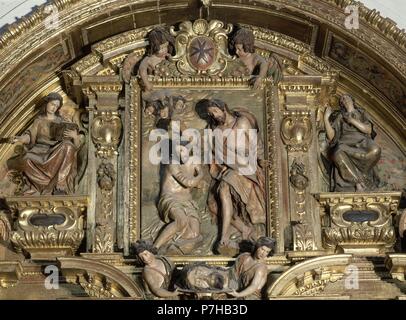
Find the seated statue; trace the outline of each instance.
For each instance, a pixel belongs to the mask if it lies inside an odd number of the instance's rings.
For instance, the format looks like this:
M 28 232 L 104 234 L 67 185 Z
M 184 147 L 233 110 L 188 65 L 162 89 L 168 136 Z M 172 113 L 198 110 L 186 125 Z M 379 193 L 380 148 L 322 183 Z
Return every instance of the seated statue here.
M 11 158 L 7 161 L 8 170 L 16 171 L 22 173 L 28 184 L 31 189 L 25 192 L 25 194 L 32 194 L 36 193 L 43 194 L 73 194 L 75 190 L 75 182 L 78 172 L 77 159 L 78 152 L 84 142 L 84 135 L 80 132 L 79 127 L 75 122 L 65 120 L 57 113 L 62 106 L 63 98 L 57 93 L 50 93 L 45 99 L 45 103 L 42 111 L 23 135 L 14 138 L 13 143 L 19 142 L 28 147 L 24 148 L 15 148 L 21 151 L 15 156 Z
M 376 134 L 366 111 L 356 106 L 354 99 L 350 95 L 346 94 L 341 96 L 339 102 L 340 110 L 333 112 L 330 107 L 327 107 L 324 115 L 324 121 L 327 137 L 329 143 L 328 154 L 328 158 L 333 165 L 330 177 L 330 191 L 359 191 L 374 190 L 380 186 L 380 181 L 374 169 L 381 156 L 381 148 L 374 141 Z
M 157 252 L 152 243 L 142 240 L 138 240 L 135 245 L 135 252 L 144 265 L 144 268 L 142 274 L 142 278 L 146 286 L 154 296 L 167 299 L 176 297 L 180 294 L 178 290 L 173 291 L 169 291 L 171 284 L 171 279 L 174 268 L 173 263 L 165 257 L 156 255 Z
M 178 279 L 177 284 L 180 290 L 188 292 L 225 292 L 234 297 L 248 299 L 260 299 L 262 295 L 261 291 L 267 280 L 267 273 L 266 259 L 270 253 L 274 250 L 275 241 L 267 237 L 260 237 L 255 244 L 253 252 L 240 254 L 237 258 L 234 265 L 228 269 L 214 266 L 209 266 L 201 263 L 189 265 L 184 267 Z

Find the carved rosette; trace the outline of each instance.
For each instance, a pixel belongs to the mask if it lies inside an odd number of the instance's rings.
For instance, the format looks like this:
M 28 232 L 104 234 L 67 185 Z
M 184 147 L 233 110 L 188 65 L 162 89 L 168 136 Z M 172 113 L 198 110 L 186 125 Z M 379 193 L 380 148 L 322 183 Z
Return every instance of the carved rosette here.
M 93 119 L 91 132 L 93 143 L 95 144 L 97 151 L 97 155 L 103 158 L 107 158 L 117 154 L 117 148 L 120 142 L 122 129 L 122 125 L 120 117 L 118 111 L 96 111 L 94 119 Z
M 49 198 L 39 197 L 19 197 L 7 198 L 6 200 L 11 209 L 18 215 L 18 219 L 16 223 L 16 230 L 11 233 L 11 241 L 18 251 L 23 251 L 30 254 L 32 259 L 51 259 L 60 256 L 74 255 L 80 244 L 84 236 L 84 216 L 87 206 L 87 197 L 61 196 L 54 196 Z
M 307 152 L 312 138 L 312 125 L 309 111 L 285 111 L 284 116 L 281 123 L 281 135 L 282 139 L 288 150 L 288 151 L 293 152 L 300 151 Z
M 170 30 L 172 35 L 176 37 L 175 42 L 176 54 L 172 59 L 176 64 L 180 73 L 187 75 L 220 75 L 227 67 L 227 63 L 234 58 L 228 54 L 228 35 L 232 30 L 232 25 L 228 24 L 224 29 L 224 23 L 216 20 L 207 21 L 200 18 L 194 22 L 186 21 L 181 23 L 177 32 L 172 26 Z
M 329 193 L 317 194 L 316 196 L 323 208 L 322 213 L 322 231 L 323 245 L 328 249 L 338 250 L 346 252 L 377 253 L 392 250 L 396 239 L 395 232 L 392 219 L 392 215 L 396 214 L 400 199 L 401 193 L 397 192 L 389 192 L 387 193 Z

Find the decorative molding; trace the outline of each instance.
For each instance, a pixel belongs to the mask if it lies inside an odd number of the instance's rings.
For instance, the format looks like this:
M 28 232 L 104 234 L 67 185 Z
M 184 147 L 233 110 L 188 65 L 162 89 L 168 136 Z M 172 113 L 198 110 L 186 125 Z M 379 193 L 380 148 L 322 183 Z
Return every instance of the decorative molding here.
M 38 197 L 10 197 L 6 198 L 6 202 L 18 218 L 16 225 L 16 230 L 12 232 L 11 241 L 18 251 L 24 251 L 29 253 L 32 259 L 52 259 L 57 256 L 74 255 L 84 236 L 84 216 L 87 206 L 87 198 L 74 196 L 50 196 L 44 197 L 40 196 Z
M 305 208 L 306 200 L 306 196 L 305 191 L 309 184 L 309 180 L 306 174 L 305 167 L 303 163 L 299 161 L 295 158 L 291 166 L 290 171 L 290 176 L 289 180 L 292 186 L 295 191 L 296 197 L 295 202 L 296 208 L 296 213 L 299 217 L 299 221 L 301 222 L 303 221 L 303 217 L 306 213 Z
M 129 111 L 129 140 L 128 144 L 129 152 L 128 182 L 129 194 L 128 198 L 129 204 L 128 203 L 129 211 L 129 231 L 130 245 L 134 243 L 139 239 L 140 233 L 139 227 L 141 202 L 140 204 L 141 180 L 140 174 L 141 170 L 141 146 L 140 142 L 142 137 L 141 132 L 141 107 L 140 103 L 141 95 L 140 89 L 136 79 L 132 78 L 128 87 L 129 91 L 129 102 L 130 106 Z
M 98 253 L 111 253 L 114 251 L 113 230 L 111 223 L 113 220 L 113 191 L 116 181 L 116 173 L 113 164 L 106 162 L 102 162 L 97 169 L 97 182 L 100 190 L 101 198 L 101 212 L 97 212 L 96 218 L 95 241 L 93 248 L 93 252 Z
M 340 254 L 314 258 L 300 263 L 289 269 L 280 276 L 267 291 L 267 295 L 269 299 L 280 297 L 309 296 L 313 296 L 320 295 L 328 283 L 337 281 L 343 277 L 345 273 L 345 269 L 350 263 L 352 255 L 348 254 Z
M 405 48 L 406 46 L 406 33 L 397 26 L 396 23 L 391 20 L 380 15 L 380 13 L 375 9 L 369 9 L 355 0 L 323 0 L 323 2 L 330 4 L 344 10 L 348 5 L 360 5 L 360 17 L 364 23 L 365 22 L 382 34 L 399 45 Z M 45 5 L 41 5 L 34 10 L 7 27 L 2 33 L 0 40 L 0 50 L 3 49 L 29 31 L 40 24 L 46 19 L 48 15 L 44 10 Z M 75 4 L 81 2 L 78 0 L 53 0 L 50 4 L 55 5 L 58 11 L 66 10 L 72 8 Z M 276 3 L 291 5 L 295 5 L 300 8 L 305 8 L 309 11 L 316 13 L 318 8 L 309 8 L 309 5 L 303 0 L 298 1 L 286 0 L 277 0 Z M 113 3 L 118 1 L 102 1 L 106 3 Z M 110 45 L 106 44 L 104 45 L 108 47 Z
M 23 267 L 20 261 L 0 261 L 0 289 L 5 289 L 13 287 L 17 285 L 23 275 Z
M 80 284 L 83 288 L 91 297 L 102 298 L 114 298 L 131 297 L 137 299 L 143 298 L 143 290 L 131 279 L 124 273 L 113 266 L 99 261 L 75 257 L 62 257 L 57 259 L 62 273 L 66 277 L 67 282 L 71 283 Z
M 297 54 L 306 54 L 311 51 L 310 46 L 306 44 L 291 37 L 263 28 L 245 24 L 241 24 L 243 27 L 253 31 L 256 40 L 271 44 L 288 50 Z
M 316 250 L 316 246 L 314 240 L 314 236 L 313 229 L 308 223 L 304 222 L 301 222 L 297 223 L 292 226 L 293 230 L 293 233 L 294 251 L 312 251 Z
M 223 22 L 216 20 L 207 21 L 203 19 L 199 19 L 193 22 L 189 21 L 182 22 L 179 26 L 179 31 L 175 31 L 174 27 L 169 28 L 171 33 L 175 38 L 176 55 L 170 59 L 176 62 L 177 69 L 183 74 L 195 75 L 202 74 L 216 75 L 222 73 L 227 67 L 227 63 L 234 59 L 228 52 L 228 34 L 230 34 L 233 28 L 232 24 L 229 24 L 225 27 Z
M 322 207 L 321 213 L 322 219 L 322 232 L 323 244 L 326 248 L 336 250 L 340 249 L 346 252 L 361 252 L 365 254 L 372 253 L 380 253 L 383 251 L 392 250 L 396 240 L 394 227 L 392 221 L 392 215 L 397 213 L 397 209 L 401 196 L 401 192 L 389 192 L 377 193 L 372 192 L 368 193 L 326 193 L 314 194 Z
M 279 108 L 277 88 L 274 86 L 265 86 L 265 96 L 267 109 L 266 110 L 266 123 L 267 141 L 268 145 L 267 148 L 268 152 L 267 157 L 271 164 L 267 169 L 268 173 L 268 206 L 267 211 L 269 212 L 268 217 L 268 234 L 276 239 L 279 244 L 278 250 L 283 250 L 282 245 L 280 244 L 282 236 L 280 229 L 280 204 L 279 190 L 280 186 L 279 179 L 279 175 L 277 170 L 280 166 L 280 160 L 277 135 L 276 133 L 278 129 L 278 118 L 277 111 Z
M 393 279 L 396 279 L 403 282 L 405 281 L 406 269 L 406 254 L 397 254 L 393 253 L 395 254 L 388 254 L 385 259 L 385 265 L 386 267 L 389 271 Z

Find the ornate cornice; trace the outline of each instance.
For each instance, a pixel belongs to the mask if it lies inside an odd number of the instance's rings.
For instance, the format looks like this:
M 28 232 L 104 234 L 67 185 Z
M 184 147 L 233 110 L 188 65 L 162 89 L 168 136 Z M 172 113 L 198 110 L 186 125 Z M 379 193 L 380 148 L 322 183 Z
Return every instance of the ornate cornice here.
M 33 11 L 22 17 L 12 24 L 4 26 L 0 38 L 0 50 L 5 48 L 18 39 L 25 33 L 29 32 L 43 22 L 50 14 L 44 11 L 46 6 L 53 5 L 60 11 L 66 10 L 70 9 L 79 3 L 95 3 L 101 1 L 89 0 L 85 1 L 73 0 L 54 0 L 36 7 Z M 370 9 L 358 1 L 352 0 L 321 0 L 324 2 L 335 6 L 341 10 L 350 5 L 358 5 L 360 8 L 360 17 L 362 21 L 378 31 L 387 38 L 393 41 L 402 48 L 406 49 L 406 32 L 398 27 L 396 23 L 390 19 L 381 16 L 380 12 L 375 9 Z M 299 6 L 304 5 L 309 2 L 293 0 L 262 0 L 261 2 L 266 4 L 285 5 Z M 103 2 L 109 4 L 121 1 L 108 0 Z
M 71 7 L 77 3 L 81 0 L 54 0 L 36 7 L 31 12 L 20 18 L 15 22 L 9 25 L 5 25 L 1 30 L 0 43 L 0 50 L 8 46 L 16 40 L 26 32 L 28 32 L 43 22 L 50 14 L 45 12 L 45 6 L 53 5 L 60 11 Z
M 44 10 L 45 7 L 49 5 L 54 5 L 60 11 L 73 7 L 75 4 L 85 1 L 73 0 L 53 0 L 46 4 L 41 5 L 37 7 L 31 12 L 19 19 L 14 23 L 5 27 L 0 38 L 0 49 L 7 47 L 12 40 L 17 40 L 23 33 L 29 31 L 44 21 L 48 15 Z M 398 27 L 396 23 L 393 21 L 380 15 L 380 12 L 375 9 L 370 9 L 358 1 L 350 0 L 322 0 L 325 2 L 336 6 L 341 9 L 343 9 L 350 5 L 360 5 L 360 15 L 361 19 L 372 27 L 380 31 L 383 35 L 392 40 L 402 47 L 406 49 L 406 32 Z M 299 1 L 283 0 L 271 1 L 267 0 L 260 2 L 270 3 L 274 2 L 285 3 L 291 3 L 293 4 Z M 89 1 L 93 3 L 98 1 Z M 106 1 L 110 3 L 115 1 Z

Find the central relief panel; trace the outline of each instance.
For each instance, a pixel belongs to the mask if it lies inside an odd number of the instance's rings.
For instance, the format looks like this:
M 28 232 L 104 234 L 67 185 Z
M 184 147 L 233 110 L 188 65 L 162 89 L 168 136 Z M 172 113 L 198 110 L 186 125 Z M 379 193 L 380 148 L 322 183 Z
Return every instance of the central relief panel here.
M 128 203 L 129 213 L 130 245 L 139 239 L 150 240 L 162 255 L 203 256 L 218 254 L 225 256 L 236 256 L 244 246 L 249 246 L 263 236 L 272 236 L 273 230 L 270 203 L 272 197 L 271 174 L 270 170 L 272 158 L 270 144 L 274 134 L 272 101 L 276 91 L 273 78 L 268 75 L 268 66 L 278 62 L 270 61 L 250 51 L 249 46 L 254 36 L 246 29 L 235 36 L 233 44 L 239 53 L 235 57 L 229 54 L 229 37 L 232 27 L 225 28 L 221 22 L 197 20 L 193 23 L 187 22 L 180 24 L 179 31 L 159 29 L 152 30 L 149 35 L 150 52 L 146 55 L 135 53 L 124 61 L 124 71 L 134 68 L 137 77 L 128 77 L 126 118 L 130 129 L 126 136 L 127 171 L 129 188 Z

